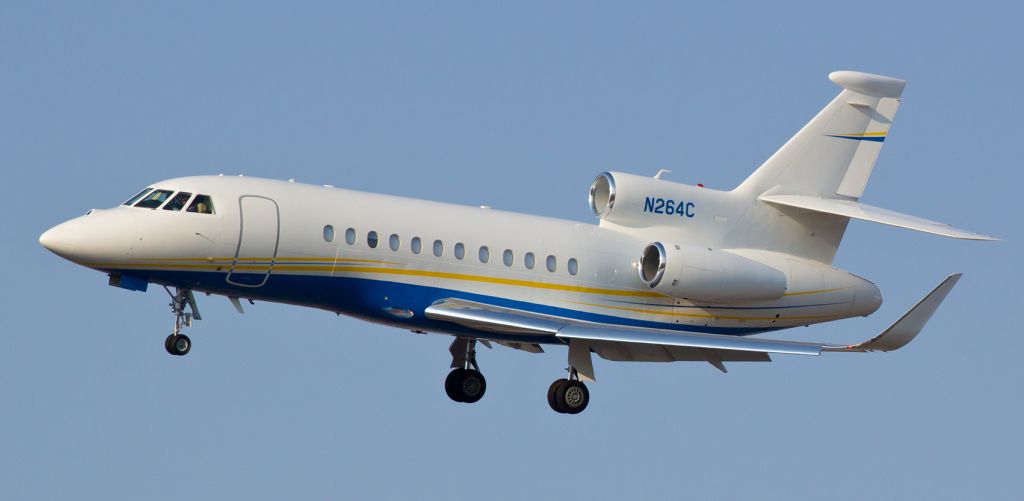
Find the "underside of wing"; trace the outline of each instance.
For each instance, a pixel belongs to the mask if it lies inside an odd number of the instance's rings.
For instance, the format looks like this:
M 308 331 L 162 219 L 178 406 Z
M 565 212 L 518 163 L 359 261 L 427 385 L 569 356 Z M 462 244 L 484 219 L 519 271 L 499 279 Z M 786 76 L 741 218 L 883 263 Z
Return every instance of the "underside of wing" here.
M 669 362 L 674 361 L 705 361 L 724 371 L 723 362 L 771 362 L 769 353 L 781 353 L 815 355 L 820 353 L 822 345 L 818 344 L 663 330 L 608 326 L 576 321 L 458 299 L 446 299 L 434 304 L 425 311 L 428 318 L 447 321 L 486 333 L 537 335 L 550 336 L 550 342 L 569 345 L 577 344 L 605 359 L 615 361 Z

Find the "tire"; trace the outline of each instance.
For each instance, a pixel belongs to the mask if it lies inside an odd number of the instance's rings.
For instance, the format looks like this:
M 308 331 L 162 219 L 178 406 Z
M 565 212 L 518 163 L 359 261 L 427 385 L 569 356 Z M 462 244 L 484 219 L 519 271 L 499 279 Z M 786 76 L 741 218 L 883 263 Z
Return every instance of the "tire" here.
M 579 381 L 569 381 L 561 386 L 556 393 L 556 402 L 562 412 L 569 414 L 577 414 L 585 410 L 589 402 L 589 391 L 585 385 Z
M 467 370 L 459 368 L 451 371 L 449 373 L 445 380 L 445 389 L 446 393 L 450 399 L 456 402 L 463 402 L 458 389 L 462 376 L 462 371 Z
M 168 350 L 172 355 L 181 356 L 188 354 L 191 348 L 191 342 L 189 337 L 183 334 L 180 334 L 176 336 L 171 335 L 165 343 L 169 350 Z
M 164 346 L 166 352 L 171 355 L 175 355 L 177 354 L 173 351 L 172 344 L 172 340 L 174 336 L 172 333 L 170 336 L 169 334 L 165 340 Z
M 557 400 L 557 395 L 560 390 L 560 386 L 569 381 L 563 378 L 555 381 L 551 384 L 548 391 L 547 398 L 549 405 L 553 410 L 559 413 L 565 413 L 558 405 Z

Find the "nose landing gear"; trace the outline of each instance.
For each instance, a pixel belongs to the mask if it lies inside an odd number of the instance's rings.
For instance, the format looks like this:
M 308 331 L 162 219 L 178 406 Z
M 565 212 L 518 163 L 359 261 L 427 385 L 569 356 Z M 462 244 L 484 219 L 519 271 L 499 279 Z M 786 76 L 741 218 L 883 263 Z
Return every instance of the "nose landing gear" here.
M 175 317 L 174 327 L 172 332 L 165 340 L 164 348 L 170 355 L 183 356 L 190 352 L 192 344 L 189 337 L 181 333 L 184 328 L 192 326 L 192 320 L 202 320 L 197 308 L 194 296 L 191 289 L 177 288 L 174 294 L 165 285 L 166 290 L 172 299 L 170 306 Z M 185 312 L 187 307 L 189 311 Z

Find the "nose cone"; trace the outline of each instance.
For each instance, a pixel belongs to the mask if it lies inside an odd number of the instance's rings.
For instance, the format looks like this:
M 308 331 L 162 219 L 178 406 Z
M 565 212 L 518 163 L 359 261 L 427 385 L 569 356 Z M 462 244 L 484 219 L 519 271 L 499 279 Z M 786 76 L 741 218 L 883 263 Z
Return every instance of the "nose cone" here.
M 60 256 L 69 259 L 74 253 L 76 239 L 74 237 L 74 231 L 71 230 L 75 219 L 58 225 L 44 232 L 39 238 L 39 242 L 43 247 Z
M 60 224 L 46 231 L 38 239 L 42 246 L 61 257 L 82 264 L 92 264 L 118 262 L 128 257 L 138 238 L 134 216 L 124 211 L 115 209 L 108 211 L 93 211 L 89 214 Z

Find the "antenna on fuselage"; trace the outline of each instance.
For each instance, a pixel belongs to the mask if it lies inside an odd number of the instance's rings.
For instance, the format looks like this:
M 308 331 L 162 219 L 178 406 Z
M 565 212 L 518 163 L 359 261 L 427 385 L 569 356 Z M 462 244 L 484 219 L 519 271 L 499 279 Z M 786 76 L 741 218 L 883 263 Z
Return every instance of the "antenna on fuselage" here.
M 663 175 L 667 174 L 672 172 L 672 170 L 666 169 L 661 169 L 655 174 L 654 179 L 661 180 Z

